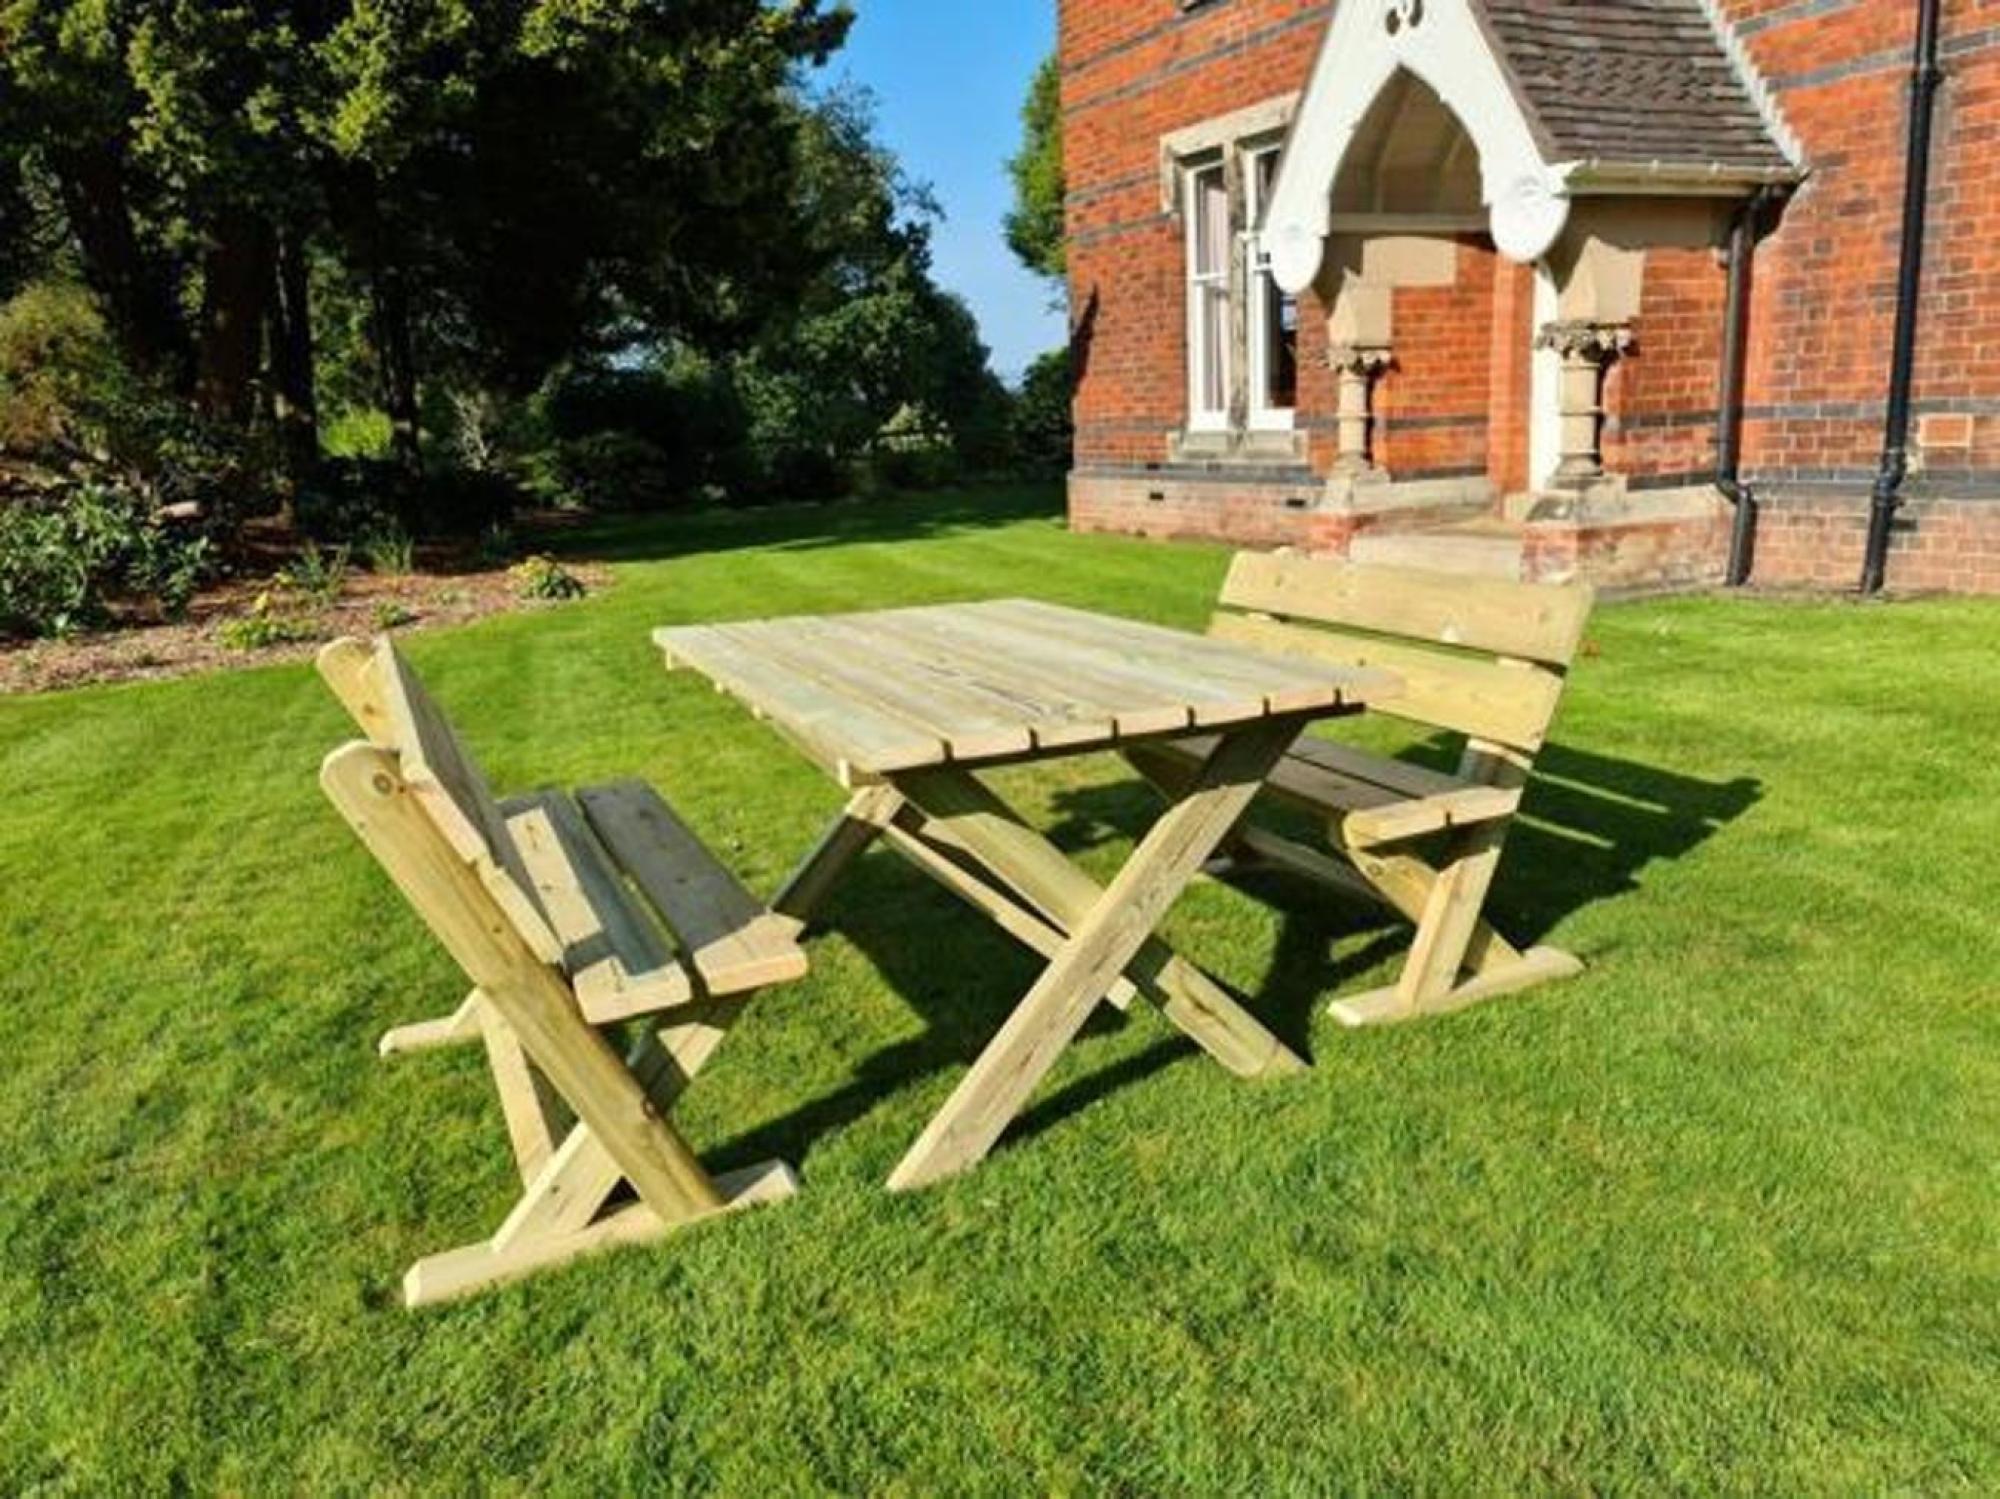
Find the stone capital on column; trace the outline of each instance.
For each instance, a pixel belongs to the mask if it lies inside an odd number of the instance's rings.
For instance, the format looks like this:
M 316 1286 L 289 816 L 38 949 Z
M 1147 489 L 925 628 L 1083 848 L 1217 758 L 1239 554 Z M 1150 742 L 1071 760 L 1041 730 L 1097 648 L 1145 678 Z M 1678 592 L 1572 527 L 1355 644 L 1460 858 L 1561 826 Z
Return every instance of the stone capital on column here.
M 1605 373 L 1610 364 L 1632 347 L 1635 339 L 1630 324 L 1589 320 L 1563 320 L 1545 324 L 1535 335 L 1536 348 L 1553 350 L 1561 357 L 1560 406 L 1562 433 L 1560 461 L 1552 480 L 1558 489 L 1580 490 L 1605 477 L 1601 454 L 1602 402 Z
M 1338 399 L 1338 453 L 1333 470 L 1337 476 L 1348 478 L 1368 476 L 1375 472 L 1372 456 L 1372 389 L 1376 376 L 1392 362 L 1392 350 L 1385 343 L 1335 342 L 1328 347 L 1328 365 L 1337 373 Z

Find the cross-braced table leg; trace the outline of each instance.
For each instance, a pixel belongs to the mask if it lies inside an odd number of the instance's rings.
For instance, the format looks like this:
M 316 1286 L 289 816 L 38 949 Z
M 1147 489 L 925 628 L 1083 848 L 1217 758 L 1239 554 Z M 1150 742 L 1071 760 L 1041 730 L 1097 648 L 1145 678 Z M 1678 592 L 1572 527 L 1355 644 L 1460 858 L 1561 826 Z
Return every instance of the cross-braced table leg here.
M 1046 840 L 1026 826 L 968 773 L 947 766 L 897 775 L 897 788 L 962 849 L 1059 919 L 1070 933 L 1041 976 L 889 1179 L 892 1189 L 917 1188 L 963 1169 L 985 1156 L 1112 984 L 1129 971 L 1142 990 L 1159 989 L 1167 1017 L 1241 1073 L 1295 1070 L 1303 1063 L 1222 990 L 1179 961 L 1152 935 L 1156 926 L 1240 818 L 1299 729 L 1294 719 L 1263 720 L 1224 735 L 1184 794 L 1154 825 L 1109 887 L 1101 891 Z

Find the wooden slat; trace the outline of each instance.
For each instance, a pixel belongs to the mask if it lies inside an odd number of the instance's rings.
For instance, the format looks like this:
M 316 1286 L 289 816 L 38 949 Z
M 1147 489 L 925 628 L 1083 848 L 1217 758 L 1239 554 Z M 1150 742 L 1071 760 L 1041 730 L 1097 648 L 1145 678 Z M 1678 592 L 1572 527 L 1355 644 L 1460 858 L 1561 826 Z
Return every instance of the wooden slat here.
M 993 759 L 1022 753 L 1033 747 L 1033 739 L 1018 710 L 1005 713 L 922 661 L 888 654 L 894 648 L 881 631 L 853 629 L 831 619 L 798 618 L 759 629 L 758 648 L 764 656 L 868 709 L 911 723 L 944 743 L 949 760 Z
M 1540 748 L 1560 698 L 1563 678 L 1543 668 L 1458 657 L 1423 647 L 1249 616 L 1218 614 L 1210 626 L 1214 635 L 1252 648 L 1348 666 L 1384 669 L 1402 680 L 1402 692 L 1371 702 L 1371 708 L 1389 715 L 1526 749 Z
M 1359 704 L 1395 691 L 1394 679 L 1380 673 L 1328 671 L 1206 637 L 1194 636 L 1138 622 L 1029 600 L 1005 600 L 980 607 L 1113 659 L 1141 663 L 1159 675 L 1164 686 L 1179 694 L 1254 695 L 1262 700 L 1265 714 L 1307 711 L 1342 704 Z
M 1058 749 L 1099 745 L 1116 735 L 1116 705 L 1104 694 L 1092 691 L 1088 680 L 1053 689 L 1044 673 L 1035 670 L 1034 664 L 995 655 L 990 639 L 968 639 L 962 631 L 951 628 L 945 611 L 914 609 L 841 617 L 837 626 L 859 647 L 868 650 L 886 671 L 906 672 L 929 688 L 978 703 L 983 711 L 1021 725 L 1033 748 Z M 954 740 L 954 758 L 971 759 L 960 740 Z
M 844 781 L 876 777 L 894 770 L 941 763 L 948 757 L 946 747 L 938 737 L 891 715 L 867 709 L 766 659 L 760 652 L 756 626 L 705 626 L 657 630 L 653 637 L 672 667 L 692 667 L 752 709 L 784 726 Z
M 1302 735 L 1287 751 L 1287 761 L 1304 761 L 1319 768 L 1367 782 L 1411 798 L 1447 794 L 1464 789 L 1468 782 L 1450 774 L 1313 735 Z
M 644 782 L 628 781 L 580 791 L 576 800 L 615 860 L 681 940 L 683 961 L 691 965 L 711 994 L 723 995 L 798 978 L 806 971 L 806 959 L 795 938 L 796 923 L 767 912 Z
M 543 912 L 487 781 L 443 713 L 386 635 L 376 646 L 372 682 L 388 721 L 384 739 L 398 755 L 403 781 L 448 842 L 478 875 L 522 937 L 543 962 L 560 962 L 562 948 Z
M 951 653 L 968 671 L 976 671 L 993 690 L 1010 696 L 1032 724 L 1080 725 L 1085 734 L 1063 736 L 1072 744 L 1109 744 L 1119 737 L 1168 732 L 1190 725 L 1190 711 L 1150 677 L 1129 670 L 1121 674 L 1104 669 L 1079 647 L 1011 633 L 997 617 L 963 608 L 889 612 L 872 618 L 872 627 L 884 633 L 928 643 L 934 649 Z
M 1414 783 L 1444 788 L 1416 796 L 1329 767 L 1329 760 L 1365 768 L 1401 764 L 1356 752 L 1340 757 L 1302 756 L 1296 744 L 1269 776 L 1266 787 L 1273 794 L 1314 811 L 1330 813 L 1340 820 L 1342 841 L 1362 848 L 1409 840 L 1447 829 L 1509 817 L 1519 808 L 1521 790 L 1472 783 L 1426 771 Z M 1219 742 L 1214 736 L 1199 736 L 1152 748 L 1140 747 L 1130 753 L 1143 771 L 1149 755 L 1174 758 L 1183 768 L 1198 766 Z
M 1282 554 L 1243 552 L 1235 558 L 1220 598 L 1225 607 L 1295 618 L 1567 666 L 1578 648 L 1593 602 L 1593 591 L 1585 584 L 1539 584 Z

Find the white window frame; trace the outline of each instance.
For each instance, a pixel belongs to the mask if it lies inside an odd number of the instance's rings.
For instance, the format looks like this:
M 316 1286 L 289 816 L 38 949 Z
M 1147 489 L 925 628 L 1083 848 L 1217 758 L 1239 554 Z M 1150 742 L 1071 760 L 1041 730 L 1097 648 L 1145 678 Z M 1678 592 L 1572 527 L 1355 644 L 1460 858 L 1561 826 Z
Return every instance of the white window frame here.
M 1243 245 L 1246 297 L 1245 319 L 1248 373 L 1247 423 L 1252 431 L 1293 431 L 1296 425 L 1296 405 L 1283 407 L 1268 404 L 1274 353 L 1269 336 L 1272 299 L 1291 300 L 1276 281 L 1260 230 L 1266 206 L 1261 197 L 1260 169 L 1267 160 L 1275 163 L 1282 149 L 1282 141 L 1247 145 L 1241 154 L 1246 212 Z
M 1231 423 L 1231 397 L 1234 387 L 1233 282 L 1234 272 L 1234 234 L 1225 234 L 1222 266 L 1202 272 L 1202 187 L 1210 178 L 1221 182 L 1224 214 L 1229 212 L 1226 160 L 1220 153 L 1185 162 L 1182 173 L 1186 255 L 1184 287 L 1187 324 L 1188 430 L 1196 432 L 1227 432 Z M 1219 289 L 1224 310 L 1223 331 L 1219 345 L 1210 345 L 1207 301 Z M 1212 408 L 1206 400 L 1209 374 L 1220 373 L 1221 406 Z M 1212 370 L 1210 359 L 1220 361 Z

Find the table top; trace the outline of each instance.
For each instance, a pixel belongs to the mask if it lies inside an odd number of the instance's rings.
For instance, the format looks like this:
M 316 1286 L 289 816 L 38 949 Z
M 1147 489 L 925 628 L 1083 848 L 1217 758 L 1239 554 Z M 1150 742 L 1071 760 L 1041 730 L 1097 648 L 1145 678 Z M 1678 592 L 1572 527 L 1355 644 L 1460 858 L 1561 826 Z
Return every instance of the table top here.
M 1121 618 L 1021 599 L 660 629 L 653 635 L 672 668 L 694 669 L 791 736 L 849 784 L 879 780 L 895 772 L 946 763 L 981 763 L 1085 752 L 1129 740 L 1238 725 L 1278 715 L 1335 716 L 1401 691 L 1394 673 L 1291 658 Z

